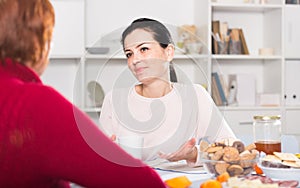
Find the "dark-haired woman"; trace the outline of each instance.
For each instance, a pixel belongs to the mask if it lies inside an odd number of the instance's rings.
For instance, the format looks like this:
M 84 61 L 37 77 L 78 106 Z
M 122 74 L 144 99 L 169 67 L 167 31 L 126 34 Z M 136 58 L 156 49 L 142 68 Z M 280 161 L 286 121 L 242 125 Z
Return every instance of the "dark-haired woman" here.
M 172 82 L 170 78 L 170 63 L 174 56 L 174 45 L 169 31 L 163 24 L 156 20 L 145 18 L 141 18 L 132 22 L 123 32 L 121 41 L 127 60 L 128 67 L 139 82 L 130 88 L 114 88 L 105 98 L 100 117 L 100 123 L 102 128 L 112 140 L 119 137 L 124 136 L 138 135 L 144 137 L 143 157 L 142 159 L 146 161 L 155 159 L 159 157 L 172 161 L 186 160 L 191 165 L 195 165 L 199 164 L 198 146 L 197 142 L 202 138 L 206 137 L 214 141 L 223 138 L 235 137 L 235 136 L 218 110 L 210 96 L 202 86 L 195 84 L 182 84 Z

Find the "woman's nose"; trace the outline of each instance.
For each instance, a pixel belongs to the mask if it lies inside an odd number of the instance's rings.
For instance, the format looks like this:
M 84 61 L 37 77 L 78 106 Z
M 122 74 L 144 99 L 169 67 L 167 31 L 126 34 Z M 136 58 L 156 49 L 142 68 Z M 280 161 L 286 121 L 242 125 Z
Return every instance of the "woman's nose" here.
M 135 53 L 133 56 L 133 64 L 135 65 L 140 62 L 142 58 L 140 53 Z

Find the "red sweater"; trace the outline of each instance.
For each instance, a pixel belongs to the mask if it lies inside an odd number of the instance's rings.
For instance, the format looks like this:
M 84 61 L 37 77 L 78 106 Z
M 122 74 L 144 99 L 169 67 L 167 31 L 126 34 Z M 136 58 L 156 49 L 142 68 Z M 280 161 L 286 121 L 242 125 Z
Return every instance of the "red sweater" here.
M 115 188 L 122 187 L 154 188 L 165 187 L 162 181 L 155 171 L 148 167 L 144 166 L 142 162 L 131 157 L 124 152 L 115 144 L 108 139 L 87 116 L 69 102 L 53 88 L 43 85 L 40 79 L 32 70 L 21 64 L 12 62 L 8 59 L 4 62 L 0 62 L 0 187 L 6 188 L 13 187 L 20 187 L 24 188 L 29 187 L 39 188 L 56 187 L 69 187 L 68 180 L 87 187 L 111 187 Z

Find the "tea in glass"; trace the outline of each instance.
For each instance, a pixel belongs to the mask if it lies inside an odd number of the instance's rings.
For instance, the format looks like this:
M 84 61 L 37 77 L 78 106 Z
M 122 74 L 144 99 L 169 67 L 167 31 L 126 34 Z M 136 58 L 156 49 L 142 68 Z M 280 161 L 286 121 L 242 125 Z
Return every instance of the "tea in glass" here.
M 273 152 L 281 152 L 281 125 L 280 116 L 254 116 L 253 129 L 254 136 L 254 140 L 256 147 L 257 150 L 263 152 L 267 154 L 273 154 Z

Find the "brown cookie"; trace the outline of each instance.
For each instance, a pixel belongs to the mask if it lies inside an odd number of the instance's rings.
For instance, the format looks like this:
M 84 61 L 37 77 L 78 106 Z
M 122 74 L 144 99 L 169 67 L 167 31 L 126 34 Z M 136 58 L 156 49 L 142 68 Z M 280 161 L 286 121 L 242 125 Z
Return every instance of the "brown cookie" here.
M 213 153 L 219 150 L 223 149 L 223 147 L 219 146 L 211 146 L 213 147 L 208 147 L 205 151 L 209 153 Z
M 239 165 L 232 165 L 228 167 L 227 170 L 231 177 L 232 176 L 237 176 L 243 174 L 244 169 Z
M 245 149 L 246 150 L 250 150 L 248 151 L 255 149 L 256 149 L 256 145 L 253 143 L 251 144 L 246 146 Z
M 252 166 L 253 165 L 253 161 L 251 160 L 255 159 L 256 155 L 254 155 L 250 153 L 246 153 L 242 155 L 240 155 L 240 164 L 242 168 L 247 168 Z
M 227 162 L 235 162 L 240 160 L 239 152 L 236 148 L 232 147 L 225 147 L 224 150 L 223 160 Z
M 215 165 L 215 169 L 216 171 L 219 175 L 224 173 L 227 172 L 227 168 L 231 165 L 230 164 L 223 162 L 219 162 Z
M 245 149 L 245 148 L 244 144 L 240 141 L 234 141 L 232 145 L 232 147 L 236 148 L 239 152 L 240 153 L 242 153 Z
M 219 160 L 223 157 L 224 151 L 224 149 L 222 149 L 217 151 L 211 156 L 211 160 Z

